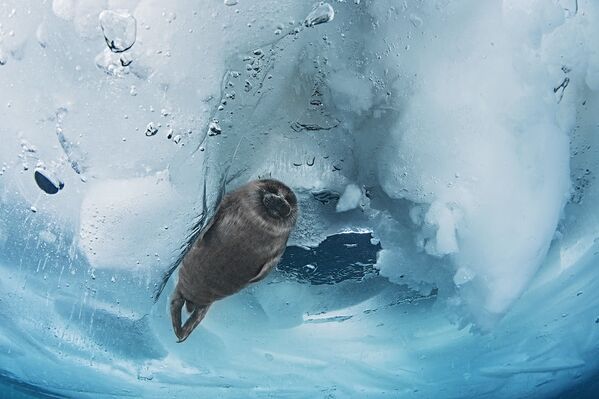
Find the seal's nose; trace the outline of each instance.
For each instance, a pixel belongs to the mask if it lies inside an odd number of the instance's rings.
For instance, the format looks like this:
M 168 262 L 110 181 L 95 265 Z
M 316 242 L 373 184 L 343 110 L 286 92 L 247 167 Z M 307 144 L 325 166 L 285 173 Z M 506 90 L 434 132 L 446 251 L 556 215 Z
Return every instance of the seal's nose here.
M 289 215 L 291 211 L 291 208 L 285 199 L 277 194 L 268 193 L 264 195 L 263 202 L 267 209 L 272 212 L 280 216 L 281 217 L 285 217 Z

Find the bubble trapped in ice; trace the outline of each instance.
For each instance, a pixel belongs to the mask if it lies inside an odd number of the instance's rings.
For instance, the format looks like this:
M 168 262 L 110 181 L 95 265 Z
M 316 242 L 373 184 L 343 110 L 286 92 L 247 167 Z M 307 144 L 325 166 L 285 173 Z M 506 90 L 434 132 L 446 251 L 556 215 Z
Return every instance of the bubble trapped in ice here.
M 153 136 L 157 134 L 159 130 L 159 125 L 155 124 L 154 122 L 150 122 L 146 127 L 145 134 L 145 136 L 149 137 Z
M 316 4 L 310 13 L 306 17 L 304 21 L 304 26 L 309 27 L 328 22 L 333 20 L 335 13 L 333 7 L 329 3 L 321 2 Z
M 55 194 L 64 188 L 64 184 L 62 181 L 49 171 L 42 168 L 37 168 L 34 172 L 34 177 L 37 184 L 39 188 L 48 194 Z
M 119 11 L 105 10 L 100 13 L 99 18 L 100 25 L 107 45 L 110 50 L 116 53 L 120 53 L 129 49 L 135 44 L 136 38 L 137 23 L 135 18 L 125 11 Z

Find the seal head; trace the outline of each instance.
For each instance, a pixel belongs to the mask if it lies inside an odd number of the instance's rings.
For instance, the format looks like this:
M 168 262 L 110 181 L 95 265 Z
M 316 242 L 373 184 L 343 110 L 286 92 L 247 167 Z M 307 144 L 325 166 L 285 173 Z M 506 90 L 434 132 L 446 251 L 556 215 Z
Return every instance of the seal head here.
M 294 193 L 287 186 L 276 180 L 270 179 L 265 179 L 257 182 L 258 189 L 261 199 L 262 204 L 270 217 L 280 220 L 286 220 L 295 223 L 296 214 L 292 215 L 297 209 L 297 200 Z

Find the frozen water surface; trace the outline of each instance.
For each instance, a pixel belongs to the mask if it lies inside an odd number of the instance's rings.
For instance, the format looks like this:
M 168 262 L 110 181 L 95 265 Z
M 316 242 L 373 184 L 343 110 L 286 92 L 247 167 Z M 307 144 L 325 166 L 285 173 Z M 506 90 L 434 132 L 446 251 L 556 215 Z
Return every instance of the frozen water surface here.
M 599 170 L 599 3 L 590 0 L 418 1 L 266 1 L 52 0 L 10 0 L 0 3 L 0 383 L 3 397 L 161 397 L 425 398 L 596 397 L 599 371 L 599 189 L 595 178 Z M 177 275 L 169 278 L 192 238 L 210 218 L 223 193 L 257 177 L 281 178 L 298 193 L 302 213 L 282 263 L 267 279 L 215 304 L 205 320 L 184 344 L 177 344 L 169 321 L 168 300 Z

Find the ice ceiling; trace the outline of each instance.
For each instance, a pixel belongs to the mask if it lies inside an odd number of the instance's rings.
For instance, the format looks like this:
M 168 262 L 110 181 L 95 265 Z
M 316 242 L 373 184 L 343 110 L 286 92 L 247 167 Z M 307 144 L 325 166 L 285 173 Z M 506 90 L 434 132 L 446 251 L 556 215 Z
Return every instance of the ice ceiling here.
M 599 365 L 599 190 L 594 177 L 599 172 L 599 4 L 590 0 L 421 1 L 353 0 L 318 3 L 301 1 L 9 0 L 0 5 L 0 383 L 16 392 L 41 397 L 187 397 L 191 394 L 224 397 L 490 397 L 552 397 L 595 376 Z M 176 344 L 167 309 L 174 278 L 167 279 L 192 238 L 211 215 L 223 191 L 267 175 L 293 186 L 300 200 L 301 216 L 282 264 L 266 280 L 214 305 L 204 322 L 185 344 Z

